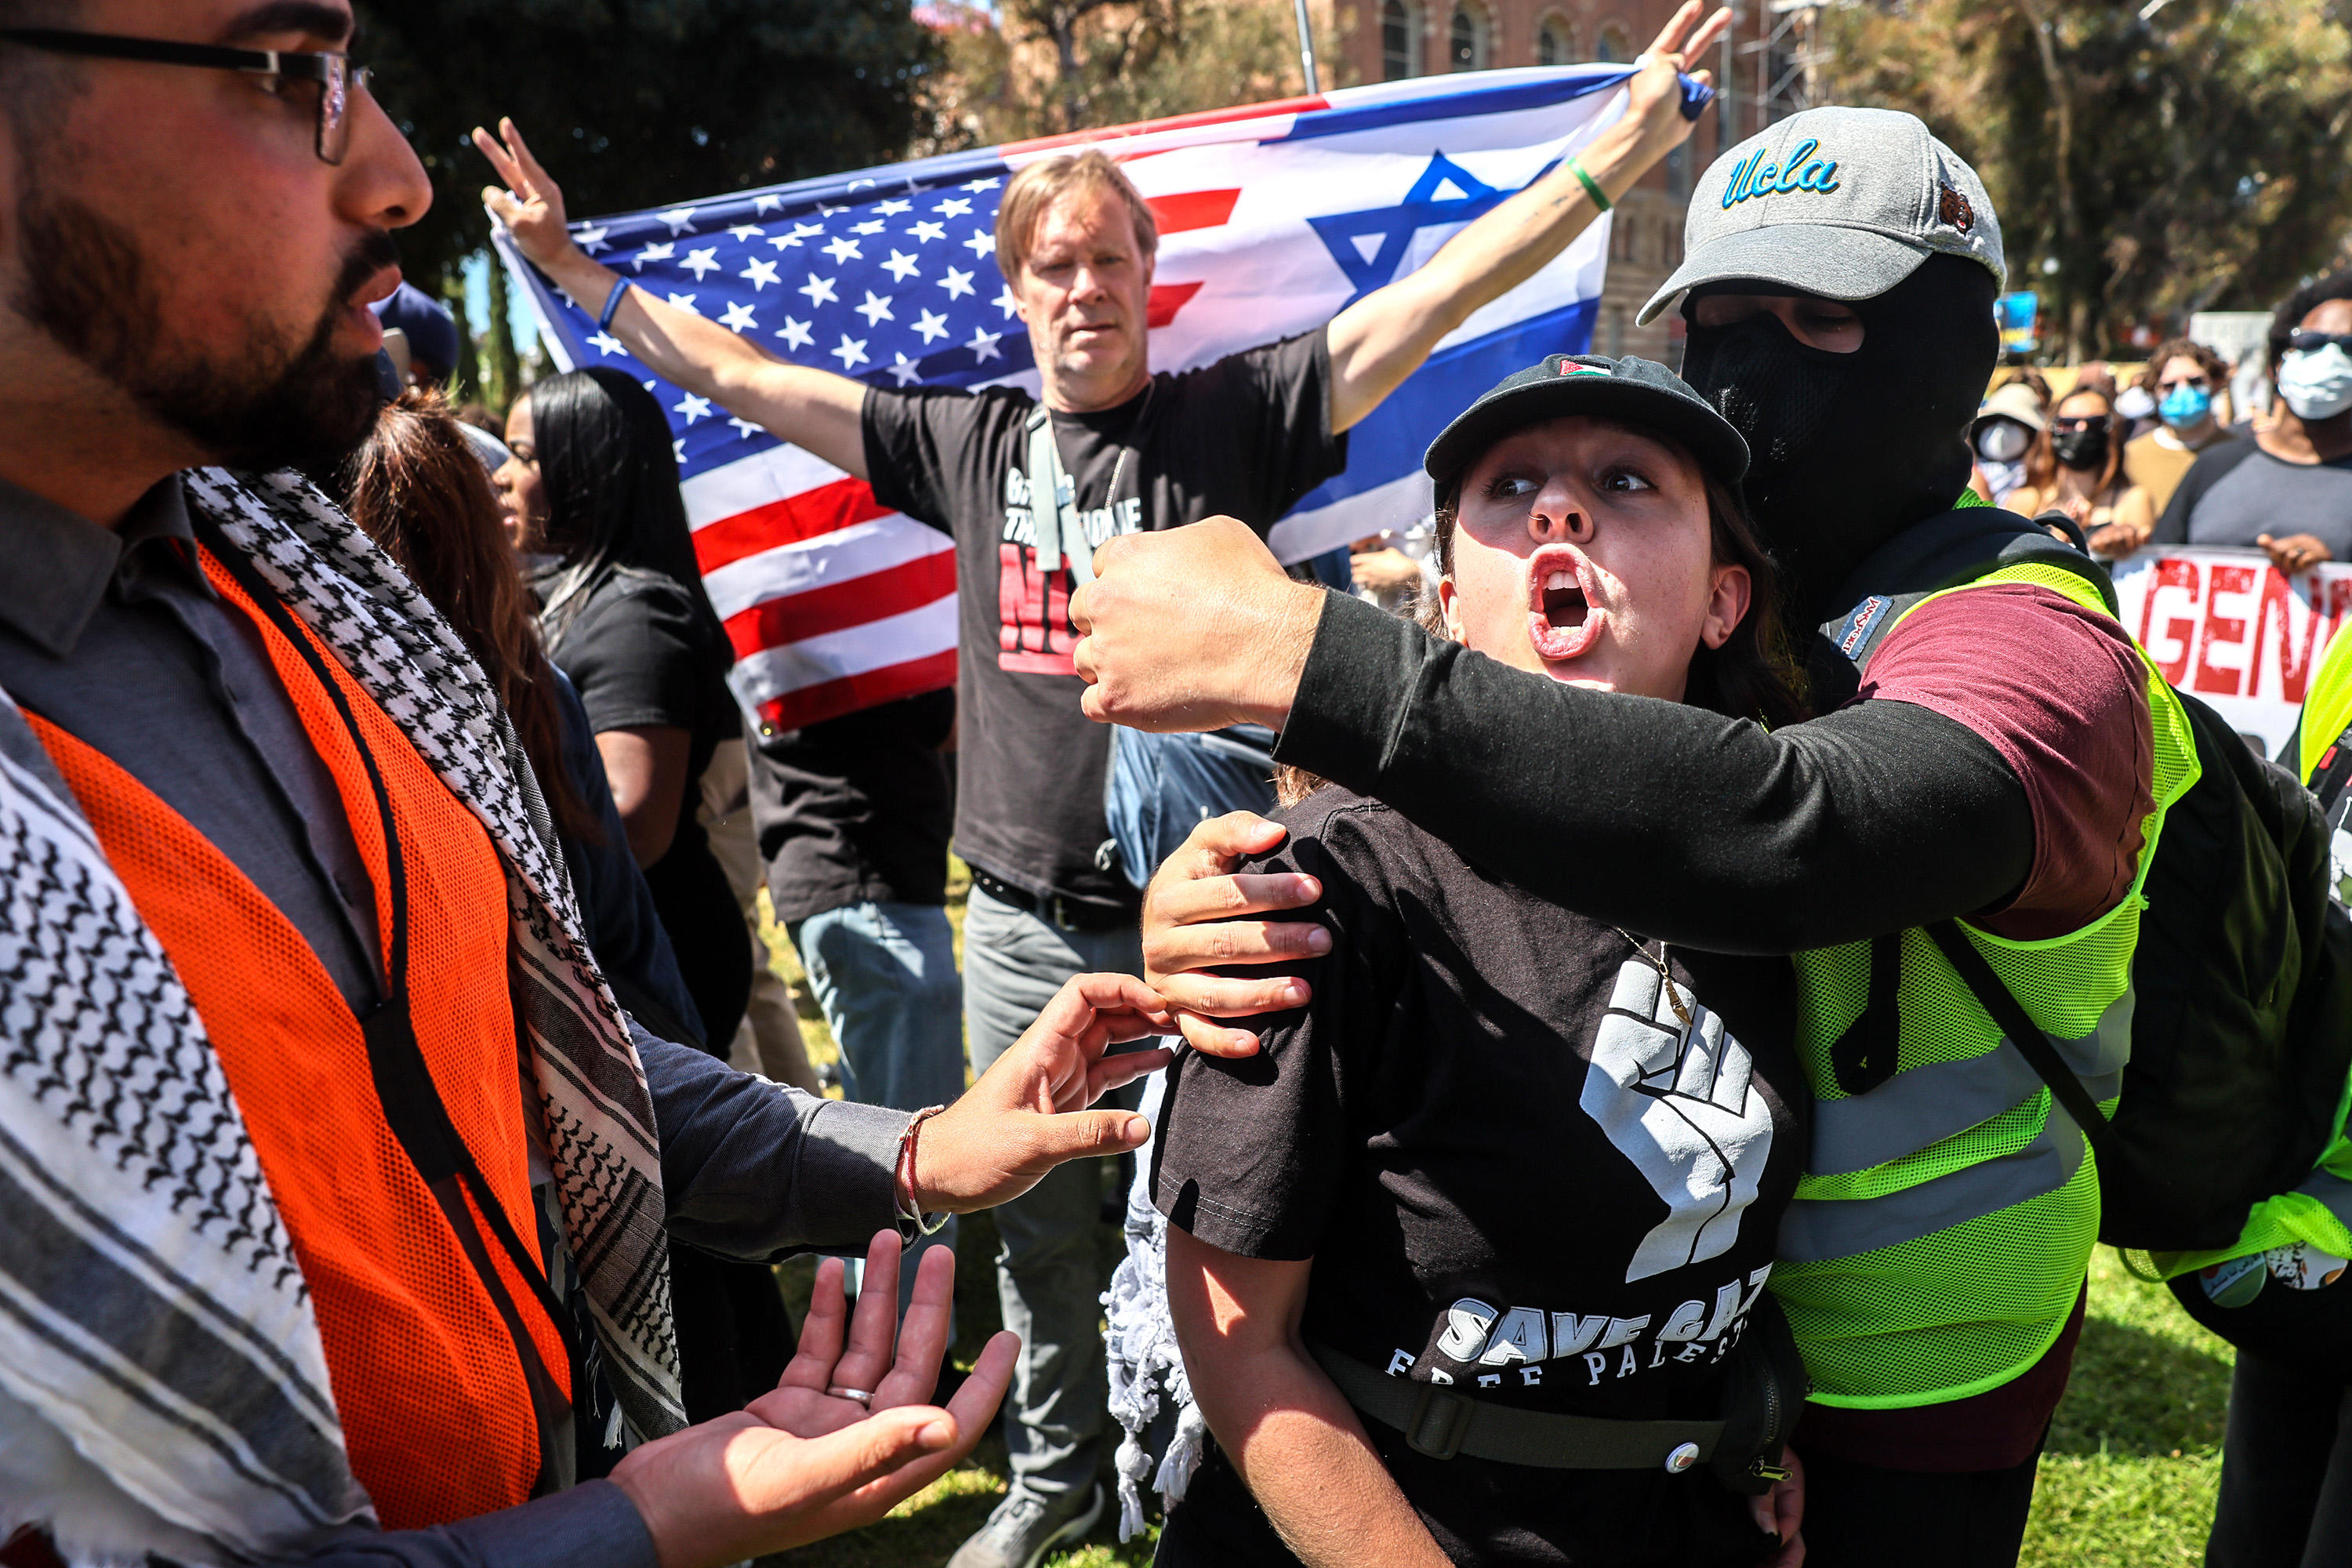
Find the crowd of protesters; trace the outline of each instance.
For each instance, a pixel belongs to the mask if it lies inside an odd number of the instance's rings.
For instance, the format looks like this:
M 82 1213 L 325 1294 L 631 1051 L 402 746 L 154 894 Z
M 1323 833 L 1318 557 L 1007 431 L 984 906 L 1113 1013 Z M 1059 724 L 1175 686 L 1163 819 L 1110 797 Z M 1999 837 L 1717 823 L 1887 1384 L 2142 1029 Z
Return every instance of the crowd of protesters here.
M 2307 847 L 2352 776 L 2352 657 L 2319 669 L 2285 790 L 2207 750 L 2206 710 L 2171 689 L 2118 622 L 2103 563 L 2165 543 L 2258 547 L 2284 573 L 2352 558 L 2352 273 L 2309 284 L 2279 308 L 2264 368 L 2280 406 L 2241 417 L 2220 356 L 2179 338 L 2137 374 L 1995 373 L 2000 220 L 1975 171 L 1907 114 L 1811 109 L 1726 152 L 1698 180 L 1679 267 L 1644 309 L 1686 323 L 1683 367 L 1554 352 L 1429 431 L 1430 515 L 1301 574 L 1265 547 L 1276 520 L 1347 463 L 1347 436 L 1475 311 L 1538 271 L 1691 133 L 1681 79 L 1730 21 L 1689 0 L 1641 61 L 1611 128 L 1325 326 L 1175 375 L 1150 366 L 1152 209 L 1098 151 L 1036 161 L 1009 183 L 993 237 L 1041 386 L 894 390 L 778 362 L 580 250 L 556 180 L 510 122 L 474 139 L 499 180 L 484 198 L 529 258 L 653 371 L 847 472 L 958 549 L 960 682 L 788 731 L 744 717 L 692 544 L 667 419 L 638 381 L 596 367 L 540 380 L 499 417 L 447 403 L 457 324 L 399 275 L 394 237 L 431 199 L 421 165 L 350 63 L 343 6 L 0 0 L 0 1562 L 700 1568 L 867 1526 L 954 1466 L 1001 1419 L 1011 1484 L 949 1568 L 1031 1568 L 1158 1489 L 1165 1563 L 2009 1565 L 2079 1340 L 2126 1064 L 2156 854 L 2204 854 L 2213 790 Z M 2152 1254 L 2187 1310 L 2240 1348 L 2211 1563 L 2326 1563 L 2352 1557 L 2352 1445 L 2332 1423 L 2352 1384 L 2352 1149 L 2332 1119 L 2219 1242 Z M 1001 1332 L 956 1373 L 955 1215 L 992 1210 Z M 823 1097 L 758 929 L 762 889 L 839 1049 L 839 1100 Z M 1119 1282 L 1105 1296 L 1106 1162 L 1138 1152 Z M 1754 184 L 1755 161 L 1835 149 L 1841 176 Z M 1067 590 L 1066 614 L 1019 621 L 1003 574 Z M 797 1326 L 771 1266 L 824 1254 Z M 971 870 L 960 961 L 947 907 L 950 844 Z M 2324 850 L 2272 902 L 2326 906 Z
M 2129 387 L 2118 394 L 2112 371 L 2099 363 L 2079 366 L 2063 397 L 2039 371 L 2022 367 L 2001 373 L 1969 431 L 1977 468 L 1971 486 L 1985 501 L 2030 515 L 2063 514 L 2103 561 L 2123 562 L 2151 543 L 2259 548 L 2281 572 L 2292 574 L 2329 561 L 2352 560 L 2352 272 L 2312 280 L 2280 304 L 2260 363 L 2233 368 L 2213 348 L 2184 337 L 2159 342 Z M 2276 405 L 2266 410 L 2232 410 L 2232 379 L 2274 386 Z

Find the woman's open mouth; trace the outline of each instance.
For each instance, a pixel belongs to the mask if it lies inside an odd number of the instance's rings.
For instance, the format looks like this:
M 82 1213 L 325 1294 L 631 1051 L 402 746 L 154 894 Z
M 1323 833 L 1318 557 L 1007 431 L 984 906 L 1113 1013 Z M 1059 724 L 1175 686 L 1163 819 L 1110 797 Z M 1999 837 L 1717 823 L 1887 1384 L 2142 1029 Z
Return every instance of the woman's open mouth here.
M 1539 552 L 1530 562 L 1529 637 L 1536 651 L 1545 659 L 1570 659 L 1585 652 L 1599 636 L 1601 617 L 1593 612 L 1582 562 L 1570 550 L 1550 549 Z

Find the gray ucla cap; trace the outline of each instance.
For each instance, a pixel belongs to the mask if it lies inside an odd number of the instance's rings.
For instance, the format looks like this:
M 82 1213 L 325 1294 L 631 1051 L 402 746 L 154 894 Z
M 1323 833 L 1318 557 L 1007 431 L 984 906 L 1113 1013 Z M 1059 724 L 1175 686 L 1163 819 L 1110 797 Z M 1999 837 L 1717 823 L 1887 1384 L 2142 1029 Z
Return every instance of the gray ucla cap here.
M 1690 201 L 1685 229 L 1685 259 L 1639 313 L 1641 324 L 1655 319 L 1677 296 L 1696 286 L 1728 280 L 1756 280 L 1846 301 L 1874 298 L 1902 281 L 1931 254 L 1952 254 L 1976 260 L 2005 282 L 2005 265 L 1998 217 L 1977 174 L 1908 112 L 1830 106 L 1804 111 L 1772 125 L 1719 156 L 1702 175 Z

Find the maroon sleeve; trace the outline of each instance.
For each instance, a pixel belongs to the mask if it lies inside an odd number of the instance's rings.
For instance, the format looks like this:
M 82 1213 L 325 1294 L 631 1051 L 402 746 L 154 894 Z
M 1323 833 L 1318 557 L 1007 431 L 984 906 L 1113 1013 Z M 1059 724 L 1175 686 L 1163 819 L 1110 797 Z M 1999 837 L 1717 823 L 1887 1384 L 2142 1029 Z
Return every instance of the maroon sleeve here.
M 1963 724 L 1993 746 L 2023 784 L 2036 835 L 2032 869 L 2019 892 L 2007 903 L 1969 917 L 1984 929 L 2008 940 L 2042 940 L 2074 930 L 2116 905 L 2133 885 L 2142 846 L 2142 823 L 2152 808 L 2152 742 L 2144 665 L 2126 633 L 2114 618 L 2084 608 L 2052 590 L 2026 584 L 1994 584 L 1930 601 L 1903 619 L 1871 658 L 1860 699 L 1913 703 Z

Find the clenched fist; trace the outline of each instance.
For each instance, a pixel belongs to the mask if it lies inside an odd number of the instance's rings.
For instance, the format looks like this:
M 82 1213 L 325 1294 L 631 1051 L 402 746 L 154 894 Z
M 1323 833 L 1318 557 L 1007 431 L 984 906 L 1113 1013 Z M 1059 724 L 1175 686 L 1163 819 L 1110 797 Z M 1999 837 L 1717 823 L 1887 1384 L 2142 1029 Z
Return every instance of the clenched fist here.
M 1082 585 L 1070 603 L 1072 622 L 1084 636 L 1074 649 L 1075 668 L 1090 685 L 1082 700 L 1088 718 L 1151 731 L 1206 731 L 1248 721 L 1279 729 L 1286 720 L 1321 611 L 1323 590 L 1291 581 L 1255 531 L 1234 518 L 1216 517 L 1188 526 L 1152 533 L 1115 536 L 1096 552 L 1094 582 Z

